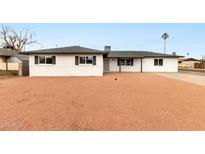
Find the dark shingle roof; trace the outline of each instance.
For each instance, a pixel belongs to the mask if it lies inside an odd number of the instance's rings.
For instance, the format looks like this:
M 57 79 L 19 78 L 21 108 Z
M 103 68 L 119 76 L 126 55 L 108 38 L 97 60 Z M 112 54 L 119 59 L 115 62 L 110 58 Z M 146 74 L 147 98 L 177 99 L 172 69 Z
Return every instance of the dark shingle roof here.
M 50 54 L 48 53 L 55 54 L 73 54 L 71 53 L 75 54 L 77 53 L 81 54 L 86 53 L 84 54 L 89 54 L 96 53 L 94 54 L 98 53 L 96 54 L 100 53 L 102 54 L 107 53 L 107 52 L 99 50 L 92 49 L 79 46 L 73 46 L 69 47 L 56 48 L 48 49 L 38 50 L 32 51 L 28 51 L 21 54 L 33 54 L 37 53 L 42 54 Z
M 174 55 L 168 54 L 158 53 L 154 52 L 142 51 L 109 51 L 111 52 L 105 51 L 92 49 L 79 46 L 73 46 L 69 47 L 55 48 L 49 49 L 37 50 L 33 51 L 29 51 L 21 53 L 22 54 L 104 54 L 108 56 L 109 57 L 177 57 L 183 57 L 181 56 Z
M 175 58 L 180 57 L 184 57 L 182 56 L 174 55 L 170 54 L 166 54 L 154 52 L 144 51 L 111 51 L 113 52 L 109 52 L 108 57 L 120 57 L 118 58 L 123 57 L 171 57 L 169 58 L 174 57 L 172 58 L 177 57 Z

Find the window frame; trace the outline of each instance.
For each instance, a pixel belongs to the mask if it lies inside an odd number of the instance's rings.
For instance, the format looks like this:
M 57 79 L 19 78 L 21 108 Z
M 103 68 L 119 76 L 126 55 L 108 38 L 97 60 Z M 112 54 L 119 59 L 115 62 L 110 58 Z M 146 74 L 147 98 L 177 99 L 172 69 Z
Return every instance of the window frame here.
M 133 63 L 132 65 L 133 61 L 133 58 L 120 58 L 120 66 L 133 66 Z M 129 60 L 129 65 L 128 63 Z M 122 61 L 123 61 L 123 62 L 122 63 Z
M 90 56 L 86 55 L 84 56 L 80 56 L 78 57 L 79 65 L 93 65 L 94 58 L 92 57 L 94 56 Z M 81 58 L 84 58 L 85 59 L 85 63 L 81 63 Z M 92 58 L 90 60 L 93 62 L 89 63 L 88 64 L 89 58 Z
M 154 66 L 163 66 L 164 64 L 164 59 L 162 58 L 154 58 Z M 161 59 L 161 64 L 160 62 Z M 156 62 L 156 63 L 155 64 L 155 62 Z
M 41 65 L 53 65 L 53 56 L 47 56 L 41 55 L 39 56 L 38 57 L 38 64 Z M 40 60 L 41 57 L 44 57 L 45 63 L 41 63 Z M 51 58 L 51 63 L 47 63 L 47 59 L 50 58 Z

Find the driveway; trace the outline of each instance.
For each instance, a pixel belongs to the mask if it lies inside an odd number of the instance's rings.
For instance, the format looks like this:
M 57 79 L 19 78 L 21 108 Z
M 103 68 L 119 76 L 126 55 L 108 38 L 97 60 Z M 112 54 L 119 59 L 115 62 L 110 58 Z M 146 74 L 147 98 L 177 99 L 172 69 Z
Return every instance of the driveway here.
M 205 130 L 205 87 L 149 73 L 111 73 L 101 77 L 18 77 L 0 80 L 0 130 Z
M 175 79 L 186 82 L 195 84 L 203 86 L 205 86 L 205 73 L 197 74 L 194 72 L 187 72 L 189 73 L 185 72 L 186 73 L 182 72 L 178 72 L 180 73 L 157 73 L 155 74 L 170 78 Z

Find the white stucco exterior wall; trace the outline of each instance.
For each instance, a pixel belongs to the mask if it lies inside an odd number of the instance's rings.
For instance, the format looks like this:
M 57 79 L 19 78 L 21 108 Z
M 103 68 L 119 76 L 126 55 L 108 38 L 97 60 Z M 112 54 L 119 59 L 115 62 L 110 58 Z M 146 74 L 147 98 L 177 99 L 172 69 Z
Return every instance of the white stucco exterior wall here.
M 121 66 L 121 72 L 140 72 L 141 70 L 141 62 L 139 58 L 133 58 L 133 66 Z M 110 58 L 109 61 L 109 71 L 112 72 L 119 72 L 119 66 L 117 64 L 117 58 Z
M 159 59 L 163 59 L 163 66 L 154 66 L 154 59 L 156 58 L 143 58 L 143 72 L 178 72 L 178 59 L 176 58 L 161 58 Z
M 163 59 L 163 66 L 154 66 L 154 59 L 156 58 L 143 58 L 143 66 L 142 71 L 145 72 L 178 72 L 178 59 L 176 58 L 160 58 L 158 59 Z M 141 72 L 141 59 L 139 58 L 134 58 L 133 61 L 133 66 L 121 66 L 121 72 Z M 119 72 L 119 66 L 117 64 L 117 58 L 110 58 L 109 61 L 109 71 L 112 72 Z
M 96 65 L 88 64 L 83 64 L 75 65 L 75 56 L 86 56 L 88 55 L 81 55 L 55 54 L 49 55 L 52 56 L 56 56 L 56 64 L 35 64 L 35 62 L 34 57 L 44 55 L 42 54 L 40 55 L 29 55 L 29 72 L 30 76 L 102 76 L 103 74 L 103 58 L 102 54 L 93 54 L 88 56 L 97 56 L 96 57 Z

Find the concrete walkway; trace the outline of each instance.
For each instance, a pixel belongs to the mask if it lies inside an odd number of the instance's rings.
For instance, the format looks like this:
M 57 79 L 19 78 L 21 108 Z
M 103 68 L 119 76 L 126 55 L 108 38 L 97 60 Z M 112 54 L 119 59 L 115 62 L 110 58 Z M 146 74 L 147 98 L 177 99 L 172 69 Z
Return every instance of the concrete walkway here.
M 205 76 L 205 72 L 204 72 L 200 71 L 202 72 L 198 71 L 194 71 L 184 70 L 179 70 L 179 73 L 190 74 L 198 75 Z
M 179 80 L 187 82 L 192 83 L 199 85 L 205 86 L 205 76 L 203 75 L 190 74 L 186 73 L 179 72 L 177 73 L 155 73 L 155 74 L 166 77 Z

